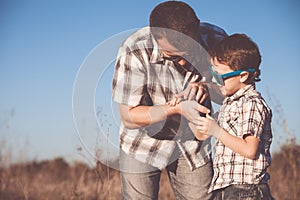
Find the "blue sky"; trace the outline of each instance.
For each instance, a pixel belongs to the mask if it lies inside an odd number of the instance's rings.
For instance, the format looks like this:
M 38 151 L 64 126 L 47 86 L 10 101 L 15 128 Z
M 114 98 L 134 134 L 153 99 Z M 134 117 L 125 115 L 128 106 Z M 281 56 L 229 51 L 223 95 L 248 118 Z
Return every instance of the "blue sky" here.
M 128 30 L 142 27 L 147 25 L 150 12 L 160 1 L 143 1 L 139 0 L 117 1 L 113 0 L 109 1 L 32 1 L 5 0 L 0 2 L 0 140 L 0 147 L 8 151 L 12 151 L 19 157 L 19 150 L 25 150 L 25 159 L 43 159 L 61 156 L 71 160 L 80 157 L 77 148 L 83 146 L 78 137 L 73 119 L 72 104 L 72 97 L 73 87 L 80 68 L 93 49 L 115 35 Z M 299 83 L 300 68 L 299 64 L 300 40 L 298 35 L 300 31 L 299 20 L 300 3 L 295 0 L 236 1 L 232 0 L 222 1 L 212 0 L 208 1 L 192 0 L 186 2 L 194 8 L 201 21 L 217 24 L 226 30 L 228 34 L 239 33 L 246 33 L 259 45 L 262 56 L 262 81 L 258 83 L 257 87 L 273 110 L 274 151 L 285 139 L 290 137 L 282 127 L 285 122 L 291 134 L 300 139 L 300 128 L 298 114 L 300 110 L 299 101 L 300 96 Z M 110 103 L 110 85 L 113 63 L 107 69 L 99 83 L 95 98 L 95 107 L 101 107 L 102 114 L 106 120 L 110 121 L 110 106 L 105 106 L 106 102 Z M 113 121 L 108 123 L 111 137 L 117 136 L 117 132 L 113 130 Z

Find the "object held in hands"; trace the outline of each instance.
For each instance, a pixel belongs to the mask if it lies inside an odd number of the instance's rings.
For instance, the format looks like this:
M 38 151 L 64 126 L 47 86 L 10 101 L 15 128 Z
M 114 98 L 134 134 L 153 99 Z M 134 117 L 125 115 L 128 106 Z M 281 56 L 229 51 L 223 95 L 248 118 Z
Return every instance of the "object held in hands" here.
M 203 103 L 200 104 L 202 105 L 210 110 L 211 110 L 212 106 L 211 103 L 210 98 L 206 98 Z M 206 117 L 206 113 L 201 113 L 200 111 L 200 116 L 202 117 Z M 210 114 L 209 112 L 208 114 Z

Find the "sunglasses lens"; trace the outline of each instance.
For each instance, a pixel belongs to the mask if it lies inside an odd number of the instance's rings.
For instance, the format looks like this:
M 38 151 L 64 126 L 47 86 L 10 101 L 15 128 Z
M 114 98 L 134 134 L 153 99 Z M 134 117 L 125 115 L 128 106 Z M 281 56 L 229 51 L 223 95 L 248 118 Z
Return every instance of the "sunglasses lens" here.
M 213 75 L 214 78 L 217 84 L 222 85 L 224 85 L 223 79 L 221 75 L 215 72 L 212 68 L 213 67 L 209 67 L 210 70 L 212 75 Z
M 172 56 L 168 57 L 162 57 L 166 60 L 168 60 L 174 62 L 178 62 L 183 59 L 181 56 Z
M 216 80 L 217 84 L 222 85 L 224 85 L 223 78 L 220 76 L 214 76 Z

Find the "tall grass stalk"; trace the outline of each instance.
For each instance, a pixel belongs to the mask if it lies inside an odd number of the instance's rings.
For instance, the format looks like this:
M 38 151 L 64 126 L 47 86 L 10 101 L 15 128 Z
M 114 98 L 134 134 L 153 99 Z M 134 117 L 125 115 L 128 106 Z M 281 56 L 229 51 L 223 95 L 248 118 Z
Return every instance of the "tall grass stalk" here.
M 107 154 L 106 158 L 107 156 L 106 160 L 107 172 L 107 180 L 108 178 L 107 182 L 108 180 L 107 186 L 108 184 L 108 191 L 109 199 L 111 199 L 110 186 L 110 174 L 109 159 L 109 127 L 107 130 L 106 144 L 107 146 Z

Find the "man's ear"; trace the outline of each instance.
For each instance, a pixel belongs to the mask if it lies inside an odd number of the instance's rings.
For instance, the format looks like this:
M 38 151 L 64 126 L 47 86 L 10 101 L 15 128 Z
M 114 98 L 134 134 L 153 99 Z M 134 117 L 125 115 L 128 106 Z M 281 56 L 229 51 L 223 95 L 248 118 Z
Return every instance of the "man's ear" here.
M 241 76 L 240 81 L 240 82 L 244 83 L 248 80 L 249 74 L 249 72 L 244 71 L 240 73 L 240 78 Z

